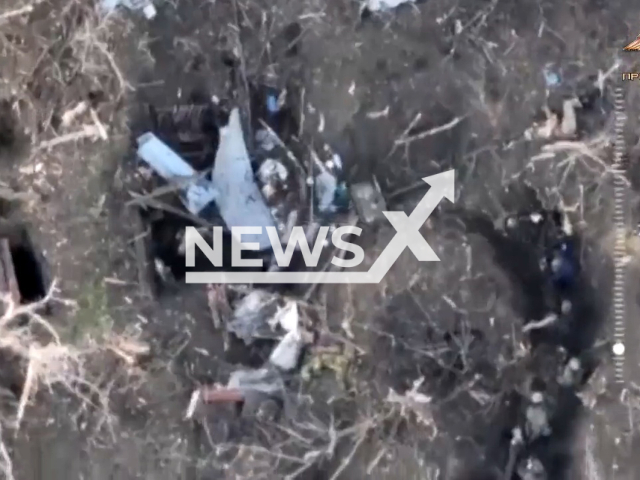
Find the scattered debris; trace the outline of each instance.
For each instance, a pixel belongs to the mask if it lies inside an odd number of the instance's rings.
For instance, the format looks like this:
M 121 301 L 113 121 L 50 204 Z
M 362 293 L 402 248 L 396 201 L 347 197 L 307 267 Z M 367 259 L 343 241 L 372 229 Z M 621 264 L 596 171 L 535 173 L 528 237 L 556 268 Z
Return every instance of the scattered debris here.
M 327 145 L 326 149 L 330 159 L 323 163 L 313 151 L 312 158 L 318 172 L 315 177 L 307 179 L 307 184 L 313 187 L 318 211 L 322 214 L 334 214 L 340 211 L 345 211 L 349 205 L 349 196 L 346 182 L 337 180 L 341 173 L 343 166 L 340 156 L 331 152 L 330 148 Z
M 272 331 L 269 325 L 269 321 L 277 312 L 277 304 L 278 296 L 261 289 L 252 290 L 238 302 L 234 310 L 232 320 L 227 323 L 226 327 L 228 331 L 244 341 L 247 345 L 251 344 L 257 338 L 272 337 Z
M 372 224 L 384 218 L 383 212 L 387 209 L 385 200 L 383 196 L 378 183 L 374 177 L 373 182 L 363 182 L 352 185 L 350 189 L 351 197 L 354 203 L 355 208 L 361 221 L 367 224 Z
M 258 172 L 258 177 L 262 185 L 262 193 L 266 200 L 270 201 L 276 193 L 287 189 L 286 181 L 287 181 L 289 174 L 285 166 L 280 162 L 271 158 L 267 158 L 260 166 Z
M 383 109 L 385 110 L 368 112 L 367 114 L 367 118 L 374 120 L 388 116 L 389 112 L 389 106 L 388 106 Z
M 83 101 L 78 103 L 75 107 L 64 112 L 61 118 L 61 126 L 66 127 L 70 126 L 76 119 L 89 110 L 89 104 L 85 101 Z
M 551 69 L 551 65 L 547 65 L 543 70 L 544 77 L 547 88 L 555 88 L 561 84 L 561 79 L 560 75 Z
M 200 404 L 223 403 L 231 403 L 242 404 L 242 415 L 251 414 L 259 410 L 262 404 L 275 400 L 279 404 L 284 403 L 285 386 L 280 371 L 268 365 L 262 368 L 254 370 L 246 369 L 237 370 L 232 373 L 226 386 L 204 386 L 197 389 L 193 392 L 185 414 L 185 419 L 192 419 Z
M 270 363 L 283 371 L 290 371 L 296 368 L 303 346 L 309 341 L 301 331 L 298 307 L 295 302 L 290 301 L 285 307 L 278 311 L 275 318 L 279 325 L 287 332 L 268 358 Z
M 192 214 L 197 215 L 208 205 L 217 198 L 218 194 L 212 183 L 203 176 L 198 174 L 191 166 L 152 133 L 148 132 L 138 138 L 138 156 L 153 168 L 153 170 L 170 183 L 176 183 L 181 186 L 183 203 Z
M 34 4 L 30 4 L 14 10 L 13 10 L 0 14 L 0 22 L 4 22 L 11 18 L 23 15 L 30 14 L 34 9 Z
M 286 332 L 290 332 L 298 329 L 299 325 L 299 312 L 297 302 L 290 300 L 282 307 L 278 307 L 277 311 L 273 317 L 268 322 L 271 328 L 275 330 L 276 328 L 281 327 Z
M 156 8 L 151 0 L 101 0 L 101 6 L 106 13 L 111 13 L 120 5 L 132 10 L 142 10 L 142 11 L 146 18 L 150 20 L 154 18 L 157 14 Z
M 554 114 L 545 106 L 544 111 L 546 118 L 543 122 L 534 122 L 533 126 L 525 132 L 525 138 L 529 140 L 534 139 L 550 139 L 558 129 L 559 121 L 558 116 Z
M 338 382 L 346 388 L 348 388 L 348 375 L 350 367 L 355 359 L 355 350 L 338 345 L 326 346 L 324 347 L 315 345 L 312 349 L 312 354 L 308 362 L 304 364 L 300 374 L 305 381 L 309 381 L 316 375 L 323 371 L 327 370 L 333 372 Z
M 280 403 L 284 400 L 285 385 L 282 374 L 297 369 L 303 347 L 313 341 L 312 335 L 305 331 L 301 325 L 298 306 L 295 301 L 289 300 L 279 309 L 276 304 L 277 296 L 260 290 L 251 290 L 239 303 L 234 313 L 234 320 L 227 325 L 228 329 L 248 343 L 252 342 L 263 327 L 267 325 L 272 329 L 280 328 L 286 332 L 274 349 L 265 364 L 260 369 L 240 369 L 232 373 L 226 387 L 203 387 L 194 391 L 185 418 L 192 418 L 199 403 L 232 402 L 243 402 L 243 413 L 253 412 L 259 409 L 263 403 L 276 400 Z
M 109 340 L 107 348 L 124 360 L 128 366 L 134 366 L 138 364 L 142 358 L 146 358 L 150 355 L 151 349 L 149 345 L 136 338 L 117 335 L 113 335 L 111 339 Z
M 107 130 L 105 126 L 99 118 L 98 114 L 95 109 L 91 108 L 89 111 L 92 120 L 96 128 L 99 135 L 102 140 L 108 140 L 108 135 Z
M 407 3 L 415 3 L 415 0 L 365 0 L 365 8 L 373 12 L 388 11 L 396 8 L 402 4 Z
M 275 221 L 269 208 L 256 183 L 248 152 L 244 139 L 239 110 L 235 108 L 231 112 L 228 125 L 220 129 L 220 140 L 212 174 L 212 182 L 218 192 L 216 201 L 220 214 L 228 227 L 261 227 L 261 233 L 243 235 L 243 241 L 250 243 L 257 243 L 260 250 L 268 249 L 271 245 L 267 231 L 267 227 L 276 227 Z
M 272 151 L 278 144 L 278 142 L 272 132 L 266 129 L 258 129 L 255 134 L 255 139 L 258 146 L 266 152 Z
M 51 149 L 51 148 L 71 142 L 76 142 L 85 139 L 95 140 L 102 137 L 102 133 L 97 125 L 85 125 L 77 131 L 62 135 L 49 140 L 45 140 L 38 144 L 37 149 L 39 151 Z
M 583 107 L 583 103 L 577 98 L 563 100 L 563 110 L 561 116 L 552 112 L 546 105 L 543 110 L 545 117 L 543 121 L 534 123 L 534 125 L 525 132 L 525 138 L 529 140 L 536 139 L 567 139 L 574 138 L 577 133 L 577 124 L 576 109 Z
M 452 129 L 464 120 L 469 115 L 459 116 L 454 118 L 447 123 L 413 135 L 410 134 L 416 127 L 422 118 L 422 114 L 418 113 L 409 126 L 398 139 L 395 139 L 393 152 L 395 152 L 395 147 L 404 146 L 431 136 L 439 134 Z M 391 156 L 391 153 L 386 156 Z
M 245 369 L 237 370 L 232 373 L 226 387 L 240 390 L 246 400 L 248 395 L 258 393 L 269 396 L 281 396 L 284 392 L 285 388 L 281 373 L 276 369 L 267 365 L 257 370 Z
M 278 371 L 267 366 L 256 370 L 244 369 L 233 371 L 226 386 L 204 386 L 194 391 L 185 415 L 187 419 L 192 418 L 200 403 L 240 403 L 249 404 L 253 409 L 260 403 L 271 398 L 282 398 L 285 390 L 283 379 Z
M 416 416 L 419 422 L 432 429 L 432 439 L 437 433 L 437 428 L 434 423 L 432 411 L 432 398 L 419 392 L 418 390 L 425 380 L 423 376 L 414 381 L 411 389 L 401 396 L 391 388 L 387 397 L 387 402 L 399 404 L 401 408 L 401 415 L 406 415 L 407 410 L 413 412 Z
M 288 172 L 286 168 L 282 163 L 276 160 L 270 159 L 266 159 L 261 165 L 259 171 L 259 176 L 260 180 L 264 183 L 268 183 L 276 180 L 281 182 L 285 182 L 288 177 Z
M 293 370 L 297 365 L 303 346 L 311 341 L 308 334 L 301 328 L 298 306 L 296 302 L 292 300 L 287 301 L 282 307 L 278 307 L 279 296 L 262 290 L 255 289 L 248 293 L 238 304 L 234 312 L 232 321 L 227 324 L 227 329 L 247 344 L 251 344 L 256 338 L 274 338 L 278 328 L 282 329 L 285 334 L 273 351 L 269 359 L 270 363 L 281 370 L 286 371 Z
M 577 129 L 576 109 L 582 107 L 582 103 L 577 98 L 565 100 L 563 103 L 563 110 L 562 121 L 560 124 L 560 135 L 564 138 L 570 138 L 576 135 Z
M 399 403 L 404 405 L 413 404 L 431 404 L 431 398 L 418 392 L 413 388 L 404 395 L 400 395 L 391 389 L 386 400 L 393 403 Z

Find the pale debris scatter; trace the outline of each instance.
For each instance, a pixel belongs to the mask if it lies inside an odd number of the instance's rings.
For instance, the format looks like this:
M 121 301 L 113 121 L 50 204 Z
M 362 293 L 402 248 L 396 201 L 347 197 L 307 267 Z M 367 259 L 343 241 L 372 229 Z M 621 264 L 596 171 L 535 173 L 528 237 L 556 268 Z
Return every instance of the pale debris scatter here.
M 390 387 L 386 401 L 392 403 L 400 405 L 401 415 L 405 416 L 408 410 L 415 414 L 418 421 L 423 425 L 431 428 L 431 437 L 433 438 L 437 435 L 438 430 L 433 417 L 432 408 L 432 397 L 419 392 L 418 390 L 425 381 L 425 377 L 420 377 L 413 382 L 412 388 L 403 394 L 399 394 Z
M 256 289 L 250 292 L 237 303 L 231 322 L 227 322 L 227 329 L 247 344 L 251 344 L 257 338 L 277 338 L 275 333 L 279 328 L 285 333 L 271 354 L 269 362 L 281 370 L 286 371 L 293 370 L 297 365 L 303 347 L 309 340 L 309 336 L 300 325 L 300 315 L 299 308 L 296 302 L 292 300 L 286 300 L 283 306 L 278 306 L 283 300 L 277 295 L 262 290 Z
M 265 129 L 260 129 L 256 131 L 255 136 L 256 143 L 266 152 L 272 151 L 277 145 L 277 140 L 274 136 L 269 130 Z
M 383 212 L 387 210 L 386 202 L 378 184 L 375 178 L 373 182 L 363 182 L 352 185 L 350 189 L 351 197 L 360 220 L 366 224 L 372 224 L 385 218 Z
M 286 190 L 286 182 L 288 178 L 288 172 L 285 166 L 277 160 L 269 158 L 262 162 L 258 170 L 258 178 L 262 184 L 262 193 L 266 200 L 269 201 L 274 197 L 279 190 Z
M 551 69 L 551 65 L 547 65 L 543 70 L 543 75 L 545 79 L 546 86 L 549 88 L 553 88 L 559 86 L 562 81 L 560 75 L 556 72 Z
M 261 289 L 256 289 L 251 291 L 236 304 L 231 321 L 226 326 L 228 331 L 244 341 L 247 345 L 252 343 L 257 338 L 263 336 L 268 329 L 268 319 L 272 317 L 277 311 L 277 304 L 278 296 Z
M 415 3 L 415 0 L 366 0 L 365 5 L 366 8 L 374 12 L 381 11 L 386 11 L 391 10 L 405 3 Z
M 305 340 L 300 328 L 300 321 L 298 307 L 295 302 L 291 301 L 276 313 L 274 320 L 287 332 L 281 340 L 271 354 L 268 361 L 273 365 L 284 371 L 290 371 L 296 368 Z
M 285 166 L 280 162 L 276 160 L 272 159 L 266 159 L 259 167 L 258 175 L 260 179 L 263 183 L 268 183 L 276 179 L 282 182 L 286 181 L 288 177 L 288 172 Z
M 157 11 L 152 1 L 150 0 L 101 0 L 101 7 L 105 13 L 112 13 L 118 6 L 122 6 L 132 10 L 141 10 L 147 19 L 150 20 L 156 17 Z
M 582 103 L 576 98 L 564 100 L 563 104 L 562 119 L 545 106 L 544 111 L 546 118 L 544 121 L 536 123 L 525 132 L 525 138 L 529 140 L 538 139 L 570 139 L 575 137 L 577 133 L 577 126 L 576 109 L 582 108 Z
M 278 308 L 274 315 L 265 322 L 273 328 L 281 327 L 286 333 L 276 346 L 263 366 L 257 369 L 238 369 L 232 373 L 225 387 L 215 386 L 207 386 L 196 389 L 193 393 L 185 415 L 187 419 L 192 418 L 201 403 L 224 402 L 243 402 L 243 414 L 259 412 L 263 405 L 285 400 L 285 386 L 282 374 L 294 370 L 298 365 L 302 349 L 308 344 L 312 342 L 312 337 L 301 325 L 298 304 L 294 301 L 288 300 L 282 308 Z M 260 323 L 264 321 L 260 308 L 263 304 L 262 300 L 271 298 L 268 294 L 258 295 L 259 290 L 254 290 L 247 295 L 237 311 L 246 316 L 251 313 L 251 307 L 258 310 L 254 316 Z
M 259 392 L 265 395 L 280 395 L 284 390 L 284 383 L 278 371 L 268 366 L 266 366 L 256 370 L 246 369 L 237 370 L 232 373 L 226 386 L 228 388 L 241 390 L 245 395 L 249 392 Z
M 155 170 L 154 171 L 168 182 L 178 185 L 182 184 L 182 201 L 192 214 L 197 215 L 210 203 L 216 198 L 217 192 L 212 183 L 197 172 L 183 159 L 152 133 L 148 132 L 142 135 L 137 139 L 138 147 L 138 156 Z
M 87 102 L 83 101 L 78 103 L 75 107 L 65 111 L 61 117 L 61 126 L 66 127 L 70 126 L 75 120 L 89 110 L 89 106 Z

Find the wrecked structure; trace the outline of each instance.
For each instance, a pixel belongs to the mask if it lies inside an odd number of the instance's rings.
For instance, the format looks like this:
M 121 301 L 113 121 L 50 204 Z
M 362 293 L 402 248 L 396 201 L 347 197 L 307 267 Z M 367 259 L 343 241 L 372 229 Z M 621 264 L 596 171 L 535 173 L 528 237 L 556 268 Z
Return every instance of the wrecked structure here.
M 327 145 L 319 153 L 311 149 L 303 159 L 293 152 L 296 148 L 296 139 L 286 137 L 272 117 L 281 110 L 286 94 L 263 88 L 260 92 L 267 118 L 261 119 L 250 143 L 245 139 L 251 130 L 243 126 L 239 107 L 227 109 L 215 98 L 202 105 L 181 107 L 165 112 L 153 112 L 156 128 L 137 136 L 137 155 L 142 176 L 152 187 L 138 196 L 143 222 L 163 221 L 167 214 L 156 202 L 158 198 L 172 197 L 177 200 L 170 209 L 170 218 L 183 217 L 180 226 L 195 225 L 206 237 L 208 225 L 225 227 L 227 240 L 234 227 L 261 227 L 260 233 L 243 235 L 242 241 L 256 244 L 255 254 L 267 260 L 267 267 L 272 271 L 279 268 L 270 258 L 273 254 L 267 228 L 276 231 L 282 244 L 286 245 L 294 227 L 301 225 L 312 248 L 318 228 L 352 221 L 356 211 L 364 224 L 372 224 L 383 218 L 385 200 L 375 179 L 347 186 L 342 158 Z M 256 339 L 274 341 L 272 352 L 260 369 L 236 371 L 225 386 L 196 388 L 186 415 L 191 419 L 200 404 L 218 401 L 251 404 L 248 409 L 254 412 L 256 400 L 284 402 L 283 376 L 299 367 L 299 360 L 303 350 L 315 341 L 313 321 L 299 302 L 308 294 L 277 288 L 230 289 L 225 285 L 208 285 L 209 304 L 216 326 L 250 346 Z M 168 228 L 162 246 L 149 242 L 141 248 L 160 282 L 165 283 L 184 270 L 184 228 Z M 208 152 L 192 162 L 191 150 Z M 309 268 L 294 260 L 290 269 Z M 296 243 L 296 254 L 300 253 L 300 245 Z

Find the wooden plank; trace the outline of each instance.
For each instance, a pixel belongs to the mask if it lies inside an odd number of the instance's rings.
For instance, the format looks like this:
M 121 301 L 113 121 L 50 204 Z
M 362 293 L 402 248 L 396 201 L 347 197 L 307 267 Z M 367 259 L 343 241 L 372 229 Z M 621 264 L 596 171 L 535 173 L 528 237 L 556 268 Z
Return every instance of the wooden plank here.
M 0 241 L 0 292 L 10 294 L 11 298 L 15 304 L 19 304 L 21 300 L 15 270 L 8 239 L 2 238 Z
M 151 282 L 152 262 L 148 248 L 148 235 L 150 234 L 145 227 L 145 225 L 137 208 L 131 208 L 129 211 L 133 219 L 135 236 L 133 239 L 140 292 L 143 298 L 152 298 L 154 292 L 153 287 Z

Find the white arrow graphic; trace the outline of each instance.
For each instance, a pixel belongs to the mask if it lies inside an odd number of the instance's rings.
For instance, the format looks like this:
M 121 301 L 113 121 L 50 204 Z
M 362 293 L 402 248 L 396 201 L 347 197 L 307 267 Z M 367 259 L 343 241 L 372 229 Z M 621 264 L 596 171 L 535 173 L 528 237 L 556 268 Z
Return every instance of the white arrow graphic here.
M 455 180 L 454 169 L 439 174 L 423 178 L 431 187 L 408 217 L 404 212 L 384 212 L 386 216 L 395 228 L 397 233 L 367 273 L 373 277 L 373 283 L 379 283 L 407 247 L 411 250 L 419 261 L 441 261 L 419 231 L 439 204 L 443 197 L 455 203 L 455 191 L 454 184 Z
M 431 187 L 408 217 L 404 212 L 395 211 L 383 212 L 395 229 L 396 234 L 372 266 L 367 272 L 203 272 L 186 272 L 186 283 L 247 283 L 260 284 L 281 283 L 296 284 L 319 283 L 323 284 L 334 283 L 340 284 L 355 283 L 379 283 L 384 277 L 405 249 L 409 248 L 420 262 L 434 262 L 441 261 L 419 231 L 444 197 L 455 203 L 455 170 L 450 170 L 422 179 Z

